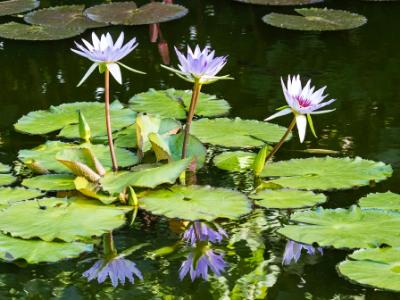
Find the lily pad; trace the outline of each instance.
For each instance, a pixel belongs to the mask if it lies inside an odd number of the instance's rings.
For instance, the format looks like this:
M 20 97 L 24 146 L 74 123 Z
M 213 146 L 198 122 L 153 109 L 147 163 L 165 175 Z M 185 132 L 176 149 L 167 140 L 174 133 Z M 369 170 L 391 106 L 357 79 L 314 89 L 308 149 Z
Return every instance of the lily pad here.
M 61 163 L 56 160 L 57 153 L 69 149 L 77 149 L 83 147 L 89 147 L 97 158 L 105 168 L 111 170 L 112 164 L 108 146 L 101 144 L 83 144 L 79 145 L 70 143 L 65 143 L 57 141 L 49 141 L 44 144 L 32 149 L 19 150 L 18 158 L 23 162 L 34 161 L 42 167 L 48 170 L 58 173 L 70 173 L 69 169 Z M 135 164 L 139 161 L 137 157 L 134 153 L 122 148 L 116 148 L 116 154 L 118 161 L 120 167 L 127 167 Z
M 129 186 L 150 188 L 154 188 L 159 185 L 165 183 L 173 184 L 182 172 L 186 170 L 192 159 L 186 159 L 159 166 L 153 166 L 132 171 L 124 171 L 113 173 L 107 173 L 100 181 L 102 188 L 111 194 L 119 193 L 123 191 L 125 187 Z
M 40 1 L 34 0 L 11 0 L 9 1 L 1 1 L 0 4 L 0 16 L 3 16 L 17 14 L 35 9 L 36 8 L 40 5 Z
M 0 259 L 4 260 L 8 262 L 20 259 L 24 259 L 28 264 L 34 264 L 44 262 L 56 262 L 63 259 L 68 259 L 78 257 L 81 253 L 93 251 L 93 246 L 94 245 L 76 242 L 71 243 L 53 242 L 47 242 L 39 240 L 26 240 L 15 238 L 2 234 L 0 234 Z
M 270 123 L 253 120 L 243 120 L 239 118 L 232 119 L 224 118 L 217 118 L 215 119 L 203 119 L 197 120 L 192 123 L 191 134 L 199 138 L 201 142 L 220 146 L 238 148 L 251 148 L 260 147 L 267 143 L 277 143 L 286 131 L 286 128 Z
M 131 107 L 134 111 L 150 113 L 156 115 L 167 118 L 184 119 L 186 118 L 186 113 L 189 109 L 192 93 L 190 90 L 174 90 L 176 89 L 158 90 L 150 89 L 149 91 L 135 95 L 129 102 Z M 228 113 L 230 109 L 230 105 L 226 100 L 218 99 L 215 95 L 211 95 L 200 93 L 199 99 L 195 111 L 195 115 L 205 117 L 214 117 L 224 115 Z
M 62 104 L 58 106 L 52 106 L 47 110 L 33 111 L 22 117 L 18 121 L 14 126 L 17 131 L 30 134 L 45 134 L 63 129 L 58 136 L 69 138 L 79 138 L 79 125 L 78 110 L 83 113 L 90 127 L 92 137 L 97 137 L 106 136 L 107 132 L 105 124 L 104 103 L 98 102 L 77 102 L 73 103 Z M 110 106 L 110 111 L 112 122 L 112 129 L 115 131 L 120 130 L 134 123 L 135 121 L 136 113 L 129 109 L 123 107 L 120 102 L 114 101 Z
M 236 1 L 251 4 L 261 5 L 272 6 L 287 6 L 304 5 L 308 5 L 322 2 L 325 0 L 234 0 Z
M 19 237 L 28 239 L 37 237 L 45 241 L 51 241 L 58 239 L 68 242 L 79 240 L 85 240 L 94 236 L 99 236 L 121 226 L 125 223 L 125 213 L 132 209 L 128 207 L 118 207 L 101 205 L 96 201 L 76 198 L 72 199 L 51 198 L 48 198 L 37 201 L 28 201 L 13 205 L 0 212 L 0 230 L 4 232 L 9 233 L 14 237 Z
M 67 5 L 63 6 L 59 6 L 51 7 L 34 11 L 29 13 L 24 16 L 24 21 L 30 24 L 39 25 L 58 27 L 66 27 L 93 28 L 107 26 L 107 24 L 101 23 L 96 22 L 86 17 L 83 13 L 85 6 L 83 5 Z
M 184 16 L 189 12 L 186 8 L 180 5 L 172 4 L 165 4 L 161 2 L 152 2 L 137 8 L 136 4 L 132 1 L 130 2 L 118 2 L 96 5 L 85 10 L 86 16 L 97 22 L 108 23 L 114 25 L 141 25 L 165 22 L 177 19 Z
M 350 209 L 325 209 L 319 208 L 314 211 L 295 212 L 291 217 L 291 221 L 303 224 L 296 225 L 288 225 L 278 230 L 279 233 L 294 241 L 306 244 L 311 244 L 316 243 L 320 246 L 331 246 L 337 248 L 367 248 L 378 247 L 384 244 L 394 246 L 400 246 L 400 233 L 398 229 L 400 225 L 400 213 L 381 210 L 363 210 L 355 206 Z
M 332 31 L 353 29 L 363 25 L 367 22 L 367 18 L 361 15 L 341 10 L 336 10 L 324 8 L 303 8 L 294 10 L 302 16 L 273 13 L 264 16 L 262 20 L 266 23 L 273 26 L 292 30 L 315 31 Z
M 23 180 L 22 185 L 31 189 L 36 189 L 44 191 L 66 191 L 75 190 L 74 180 L 76 176 L 67 174 L 48 174 L 46 175 L 42 175 L 29 178 Z
M 360 199 L 359 202 L 360 207 L 365 208 L 372 208 L 381 209 L 392 210 L 396 210 L 400 211 L 400 195 L 395 193 L 389 192 L 385 192 L 387 193 L 380 193 L 368 194 L 367 196 Z
M 36 25 L 28 25 L 20 23 L 14 22 L 9 22 L 0 25 L 0 37 L 8 39 L 18 40 L 41 41 L 59 40 L 73 37 L 79 35 L 85 31 L 85 28 L 65 27 L 59 27 Z
M 256 155 L 257 154 L 249 152 L 241 151 L 234 151 L 230 152 L 228 151 L 220 154 L 214 157 L 213 161 L 216 167 L 223 170 L 237 172 L 241 172 L 246 171 L 252 169 Z
M 368 185 L 372 182 L 378 182 L 386 179 L 392 175 L 392 169 L 390 165 L 387 165 L 382 162 L 378 162 L 362 159 L 358 157 L 353 159 L 348 157 L 342 158 L 325 157 L 321 158 L 312 157 L 305 159 L 294 159 L 274 163 L 266 164 L 261 175 L 263 177 L 273 177 L 278 176 L 279 178 L 270 180 L 270 182 L 289 188 L 311 190 L 321 190 L 344 189 Z
M 256 200 L 256 204 L 265 208 L 282 209 L 292 209 L 310 207 L 315 206 L 321 204 L 325 202 L 327 198 L 324 194 L 316 194 L 310 191 L 305 191 L 285 189 L 270 190 L 266 189 L 250 195 L 249 197 Z
M 40 190 L 36 189 L 28 189 L 20 187 L 13 188 L 7 187 L 8 188 L 3 187 L 1 188 L 0 189 L 0 205 L 8 205 L 18 201 L 26 200 L 42 196 L 43 194 Z
M 1 163 L 0 164 L 0 173 L 7 173 L 11 171 L 11 167 L 8 165 Z
M 400 292 L 400 248 L 393 248 L 385 247 L 387 248 L 367 249 L 359 250 L 350 255 L 348 259 L 340 263 L 337 268 L 340 274 L 350 281 L 358 283 L 362 285 L 370 286 L 376 288 Z
M 172 188 L 146 192 L 146 194 L 139 198 L 139 203 L 140 207 L 156 215 L 163 215 L 169 218 L 178 218 L 188 220 L 205 220 L 210 221 L 219 218 L 237 219 L 251 211 L 251 205 L 246 196 L 239 192 L 222 188 L 213 188 L 209 186 L 173 186 Z
M 0 174 L 0 186 L 10 185 L 11 184 L 15 182 L 16 180 L 16 178 L 11 174 Z

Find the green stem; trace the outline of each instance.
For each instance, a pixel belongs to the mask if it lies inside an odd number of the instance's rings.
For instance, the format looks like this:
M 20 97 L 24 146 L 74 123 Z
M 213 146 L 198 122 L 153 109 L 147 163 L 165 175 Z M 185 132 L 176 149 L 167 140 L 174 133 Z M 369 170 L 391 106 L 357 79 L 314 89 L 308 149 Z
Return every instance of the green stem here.
M 107 259 L 110 259 L 116 256 L 117 255 L 117 251 L 114 244 L 113 235 L 111 230 L 110 232 L 103 235 L 103 250 L 104 254 Z
M 265 160 L 265 164 L 271 159 L 280 148 L 283 144 L 287 138 L 289 134 L 293 129 L 296 124 L 296 118 L 293 118 L 292 122 L 290 124 L 287 129 L 285 133 L 280 140 L 275 146 L 272 150 L 268 155 Z
M 182 159 L 186 158 L 187 154 L 187 148 L 189 140 L 189 136 L 192 120 L 194 115 L 200 92 L 202 85 L 198 80 L 196 80 L 193 88 L 191 101 L 187 118 L 185 128 L 184 134 L 184 138 L 182 150 Z
M 109 83 L 110 74 L 108 68 L 106 68 L 105 73 L 105 110 L 106 124 L 108 140 L 109 148 L 111 156 L 112 164 L 112 168 L 115 173 L 118 169 L 118 165 L 114 148 L 112 134 L 111 124 L 110 107 L 110 97 L 109 90 L 110 92 Z

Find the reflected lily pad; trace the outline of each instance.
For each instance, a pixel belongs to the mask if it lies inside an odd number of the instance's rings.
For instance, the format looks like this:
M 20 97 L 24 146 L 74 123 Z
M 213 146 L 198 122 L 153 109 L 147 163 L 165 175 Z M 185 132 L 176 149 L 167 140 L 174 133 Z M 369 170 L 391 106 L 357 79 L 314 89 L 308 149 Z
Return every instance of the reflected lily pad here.
M 24 186 L 32 189 L 36 189 L 44 191 L 66 191 L 75 190 L 74 180 L 76 176 L 67 174 L 48 174 L 46 175 L 42 175 L 24 179 L 22 182 L 23 187 Z
M 241 172 L 249 170 L 253 168 L 254 161 L 257 155 L 254 153 L 242 151 L 234 151 L 230 152 L 228 151 L 220 154 L 214 157 L 213 161 L 216 167 L 223 170 L 237 172 Z
M 0 230 L 10 234 L 15 237 L 20 237 L 26 239 L 37 237 L 45 241 L 51 241 L 58 239 L 68 242 L 79 240 L 85 240 L 94 236 L 99 236 L 121 226 L 125 223 L 125 213 L 132 209 L 128 207 L 105 206 L 94 200 L 88 200 L 76 198 L 72 199 L 48 198 L 37 201 L 28 201 L 13 205 L 0 212 Z
M 16 177 L 15 177 L 11 174 L 0 174 L 0 186 L 10 185 L 11 184 L 15 182 L 16 181 Z
M 0 4 L 0 16 L 3 16 L 17 14 L 35 9 L 36 8 L 40 5 L 40 1 L 34 0 L 10 0 L 8 1 L 1 1 Z
M 293 209 L 309 207 L 315 206 L 321 204 L 325 202 L 327 198 L 324 194 L 316 194 L 310 191 L 306 191 L 285 189 L 270 190 L 266 189 L 250 195 L 249 197 L 256 200 L 256 204 L 265 208 L 282 209 Z
M 278 230 L 279 233 L 294 241 L 309 244 L 317 243 L 320 246 L 331 246 L 337 248 L 367 248 L 378 247 L 383 244 L 394 246 L 400 246 L 400 232 L 398 229 L 400 225 L 400 213 L 381 210 L 363 210 L 355 206 L 350 209 L 325 209 L 319 208 L 314 211 L 295 212 L 291 217 L 291 221 L 302 224 L 296 225 L 288 225 Z
M 7 187 L 8 188 L 3 187 L 1 188 L 0 189 L 0 205 L 8 205 L 18 201 L 27 200 L 38 197 L 42 196 L 43 194 L 40 190 L 36 189 L 28 189 L 20 187 L 13 188 Z
M 1 163 L 0 164 L 0 173 L 7 173 L 11 171 L 11 167 L 8 165 Z
M 115 25 L 141 25 L 165 22 L 177 19 L 184 16 L 189 12 L 186 8 L 180 5 L 172 4 L 165 4 L 161 2 L 152 2 L 137 8 L 136 4 L 132 1 L 130 2 L 118 2 L 96 5 L 85 10 L 86 16 L 97 22 L 107 23 Z
M 322 2 L 325 0 L 234 0 L 236 1 L 251 4 L 261 5 L 272 6 L 287 6 L 304 5 L 308 5 Z
M 93 28 L 107 26 L 107 24 L 101 23 L 96 22 L 86 17 L 83 13 L 85 6 L 83 5 L 67 5 L 63 6 L 59 6 L 51 7 L 33 11 L 29 13 L 24 16 L 24 21 L 28 23 L 36 25 L 40 25 L 60 27 L 70 27 L 89 28 Z
M 182 119 L 186 119 L 186 113 L 189 109 L 192 93 L 190 90 L 174 90 L 176 89 L 158 90 L 150 89 L 149 91 L 135 95 L 129 102 L 132 109 L 138 112 L 144 112 L 168 118 Z M 228 113 L 230 109 L 230 105 L 226 100 L 218 99 L 215 95 L 211 95 L 200 93 L 199 99 L 195 111 L 195 115 L 205 117 L 214 117 L 224 115 Z
M 396 210 L 400 211 L 400 195 L 395 193 L 389 192 L 385 192 L 387 193 L 380 193 L 368 194 L 367 196 L 360 199 L 359 202 L 360 207 L 365 208 L 372 208 L 381 209 L 392 210 Z
M 270 182 L 289 188 L 311 190 L 321 190 L 344 189 L 368 185 L 372 182 L 378 182 L 386 179 L 392 175 L 392 169 L 390 165 L 386 165 L 385 163 L 362 159 L 358 157 L 354 158 L 336 158 L 330 157 L 320 158 L 312 157 L 305 159 L 294 159 L 274 163 L 266 164 L 261 175 L 263 177 L 281 177 L 279 178 L 270 180 Z
M 393 248 L 385 247 L 387 248 L 367 249 L 359 250 L 350 255 L 348 259 L 340 263 L 337 268 L 340 274 L 350 281 L 380 289 L 390 290 L 400 292 L 400 248 Z
M 8 39 L 20 40 L 37 41 L 43 41 L 58 40 L 70 38 L 79 35 L 85 31 L 85 28 L 65 27 L 59 27 L 36 25 L 28 25 L 20 23 L 14 22 L 8 22 L 0 25 L 0 37 Z
M 199 138 L 201 142 L 220 146 L 238 148 L 251 148 L 260 147 L 267 143 L 277 143 L 285 132 L 286 128 L 270 123 L 253 120 L 243 120 L 239 118 L 232 119 L 224 118 L 217 118 L 215 119 L 203 119 L 197 120 L 192 123 L 191 134 Z
M 28 264 L 34 264 L 44 262 L 56 262 L 63 259 L 68 259 L 78 257 L 81 253 L 93 251 L 93 246 L 94 245 L 76 242 L 71 243 L 55 242 L 47 242 L 39 240 L 26 240 L 15 238 L 2 234 L 0 234 L 0 259 L 4 260 L 8 262 L 20 259 L 24 259 Z
M 264 16 L 262 20 L 266 23 L 273 26 L 293 30 L 316 31 L 330 31 L 354 29 L 363 25 L 367 22 L 367 18 L 361 15 L 341 10 L 336 10 L 324 8 L 303 8 L 294 10 L 302 16 L 276 13 L 271 13 Z
M 156 215 L 163 215 L 169 218 L 178 218 L 188 220 L 205 220 L 210 221 L 219 218 L 237 219 L 251 211 L 251 205 L 246 196 L 239 192 L 222 188 L 213 188 L 209 186 L 173 186 L 172 188 L 148 192 L 139 199 L 139 203 L 140 207 Z

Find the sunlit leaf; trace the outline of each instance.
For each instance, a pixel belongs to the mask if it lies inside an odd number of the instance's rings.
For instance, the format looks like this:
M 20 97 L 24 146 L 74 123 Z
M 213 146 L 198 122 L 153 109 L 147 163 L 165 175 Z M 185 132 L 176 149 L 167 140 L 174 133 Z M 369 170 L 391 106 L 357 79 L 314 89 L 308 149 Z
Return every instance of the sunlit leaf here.
M 22 185 L 32 189 L 38 189 L 44 191 L 66 191 L 75 190 L 74 180 L 76 176 L 68 174 L 48 174 L 46 175 L 42 175 L 24 179 L 22 182 Z
M 28 189 L 20 187 L 13 188 L 7 187 L 1 187 L 0 190 L 0 205 L 7 205 L 12 204 L 12 203 L 17 201 L 26 200 L 42 196 L 43 194 L 40 190 L 36 189 Z
M 400 195 L 395 193 L 389 192 L 385 192 L 387 193 L 379 193 L 369 194 L 366 196 L 360 199 L 359 202 L 360 207 L 365 208 L 374 208 L 378 209 L 395 210 L 400 211 Z
M 241 172 L 249 170 L 253 167 L 254 161 L 256 154 L 251 152 L 239 151 L 226 151 L 214 157 L 213 161 L 216 167 L 223 170 L 230 171 Z

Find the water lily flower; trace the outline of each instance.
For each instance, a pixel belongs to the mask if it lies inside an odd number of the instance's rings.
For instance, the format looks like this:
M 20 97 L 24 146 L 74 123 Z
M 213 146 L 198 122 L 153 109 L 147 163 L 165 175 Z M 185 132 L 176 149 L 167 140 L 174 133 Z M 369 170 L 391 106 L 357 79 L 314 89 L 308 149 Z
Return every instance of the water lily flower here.
M 75 44 L 78 49 L 70 49 L 74 52 L 94 62 L 83 77 L 77 86 L 79 86 L 91 75 L 97 66 L 102 74 L 107 68 L 118 83 L 122 84 L 122 77 L 119 65 L 133 72 L 144 74 L 144 73 L 129 67 L 119 61 L 133 51 L 138 45 L 135 37 L 124 45 L 123 46 L 124 38 L 124 34 L 122 31 L 115 43 L 114 43 L 110 33 L 102 34 L 100 38 L 93 32 L 92 35 L 92 44 L 82 38 L 83 45 L 79 44 L 76 41 Z
M 324 250 L 320 247 L 316 248 L 314 246 L 295 242 L 296 241 L 289 240 L 286 245 L 284 253 L 283 258 L 282 264 L 287 265 L 291 263 L 292 261 L 297 262 L 302 254 L 302 250 L 304 249 L 307 251 L 308 255 L 316 255 L 318 250 L 322 256 Z
M 209 269 L 219 277 L 226 267 L 226 263 L 223 258 L 223 254 L 219 254 L 214 251 L 207 246 L 205 247 L 197 247 L 189 254 L 187 258 L 182 264 L 180 268 L 179 275 L 181 281 L 188 273 L 193 282 L 196 278 L 202 277 L 206 281 L 208 278 L 208 273 Z
M 195 221 L 186 230 L 183 235 L 183 239 L 193 246 L 199 241 L 208 241 L 212 243 L 220 243 L 224 238 L 228 237 L 227 233 L 223 228 L 216 224 L 211 224 L 199 221 Z
M 327 110 L 317 110 L 328 105 L 335 101 L 335 98 L 325 102 L 321 102 L 327 97 L 324 93 L 326 86 L 314 91 L 316 88 L 311 86 L 311 80 L 309 80 L 303 89 L 299 75 L 291 77 L 289 75 L 286 87 L 281 77 L 281 84 L 286 101 L 288 105 L 284 107 L 280 111 L 265 119 L 265 121 L 268 121 L 278 117 L 292 113 L 294 114 L 301 144 L 303 142 L 306 135 L 307 119 L 313 134 L 316 135 L 310 114 L 320 114 L 332 112 L 335 109 Z
M 99 284 L 102 283 L 109 277 L 113 286 L 113 287 L 117 287 L 120 282 L 123 286 L 127 278 L 131 284 L 134 284 L 134 275 L 143 281 L 143 277 L 139 269 L 137 268 L 135 263 L 127 259 L 120 257 L 116 257 L 109 260 L 101 259 L 97 261 L 92 267 L 83 273 L 83 276 L 87 278 L 88 282 L 96 278 Z

